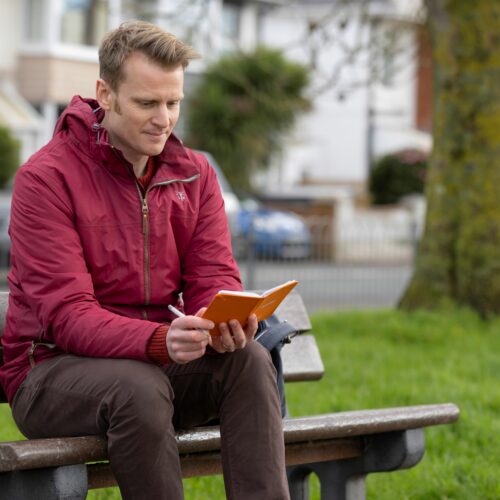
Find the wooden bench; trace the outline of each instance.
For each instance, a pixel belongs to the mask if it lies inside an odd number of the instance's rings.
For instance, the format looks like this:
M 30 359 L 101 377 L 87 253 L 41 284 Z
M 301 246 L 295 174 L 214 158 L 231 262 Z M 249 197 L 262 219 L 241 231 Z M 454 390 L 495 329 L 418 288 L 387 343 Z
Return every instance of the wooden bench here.
M 425 452 L 424 427 L 449 423 L 458 419 L 459 411 L 455 404 L 443 404 L 334 413 L 308 417 L 284 418 L 283 425 L 286 448 L 287 473 L 292 500 L 305 500 L 309 498 L 308 479 L 311 472 L 316 473 L 320 482 L 322 499 L 361 499 L 365 497 L 365 478 L 368 473 L 408 468 L 418 463 Z M 105 438 L 98 436 L 45 439 L 0 443 L 0 497 L 11 499 L 34 499 L 52 499 L 61 498 L 84 499 L 89 489 L 116 485 L 107 458 Z M 188 477 L 222 473 L 220 454 L 220 435 L 218 426 L 210 426 L 177 433 L 177 437 L 183 476 Z M 286 381 L 318 380 L 323 374 L 323 366 L 313 335 L 301 334 L 282 350 Z M 310 331 L 311 325 L 300 296 L 295 291 L 279 309 L 279 318 L 289 320 L 302 332 Z M 0 293 L 0 328 L 4 323 L 7 295 Z

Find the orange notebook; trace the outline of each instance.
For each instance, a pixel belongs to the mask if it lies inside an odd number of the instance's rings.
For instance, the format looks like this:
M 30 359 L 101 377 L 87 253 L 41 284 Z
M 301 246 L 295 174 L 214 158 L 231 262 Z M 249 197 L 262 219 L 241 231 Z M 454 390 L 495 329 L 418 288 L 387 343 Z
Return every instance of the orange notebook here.
M 234 319 L 238 320 L 243 327 L 246 325 L 248 317 L 252 314 L 256 314 L 258 321 L 262 321 L 271 315 L 283 300 L 299 282 L 295 280 L 291 280 L 280 285 L 272 288 L 262 293 L 258 293 L 242 291 L 219 291 L 212 300 L 202 317 L 212 320 L 217 326 L 209 332 L 213 336 L 220 336 L 217 324 Z

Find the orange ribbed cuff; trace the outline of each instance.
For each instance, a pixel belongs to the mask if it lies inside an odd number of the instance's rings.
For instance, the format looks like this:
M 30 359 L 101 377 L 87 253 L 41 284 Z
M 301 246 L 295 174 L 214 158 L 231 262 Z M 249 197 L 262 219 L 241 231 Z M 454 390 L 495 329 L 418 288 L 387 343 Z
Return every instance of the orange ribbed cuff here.
M 147 347 L 147 354 L 152 361 L 156 363 L 161 365 L 165 365 L 171 362 L 170 356 L 169 356 L 166 344 L 166 338 L 169 327 L 169 325 L 165 324 L 158 327 L 154 332 L 150 338 Z

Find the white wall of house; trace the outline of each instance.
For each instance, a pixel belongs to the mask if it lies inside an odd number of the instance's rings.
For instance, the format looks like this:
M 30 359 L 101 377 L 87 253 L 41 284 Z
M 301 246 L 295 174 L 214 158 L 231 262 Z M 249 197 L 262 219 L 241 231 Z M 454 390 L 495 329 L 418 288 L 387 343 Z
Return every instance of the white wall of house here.
M 304 176 L 311 180 L 318 179 L 353 182 L 362 182 L 366 176 L 366 111 L 367 93 L 365 88 L 352 94 L 348 99 L 339 100 L 334 90 L 317 94 L 313 89 L 310 93 L 313 103 L 311 111 L 299 117 L 296 127 L 285 141 L 284 152 L 274 170 L 278 172 L 282 185 L 289 186 L 298 183 Z M 294 8 L 286 7 L 270 11 L 263 18 L 261 29 L 261 40 L 266 44 L 282 48 L 287 56 L 305 64 L 310 63 L 310 55 L 305 44 L 296 42 L 306 36 L 306 19 L 320 19 L 327 14 L 330 6 L 323 4 L 315 6 L 302 6 L 295 4 Z M 311 71 L 312 80 L 311 89 L 317 87 L 321 82 L 317 72 L 327 72 L 341 55 L 335 48 L 321 47 L 317 61 L 317 71 Z M 363 66 L 345 70 L 345 78 L 349 81 L 363 71 Z M 351 26 L 346 33 L 347 37 L 353 36 L 357 27 Z
M 429 149 L 431 140 L 428 135 L 417 131 L 414 126 L 416 95 L 416 72 L 415 41 L 412 27 L 408 20 L 407 5 L 399 5 L 399 0 L 388 10 L 395 19 L 390 23 L 398 25 L 402 33 L 398 39 L 401 49 L 389 60 L 380 62 L 391 66 L 388 70 L 394 69 L 394 75 L 379 84 L 369 83 L 367 67 L 374 55 L 366 51 L 358 56 L 354 63 L 345 65 L 337 83 L 328 90 L 317 94 L 312 91 L 313 109 L 308 113 L 299 117 L 296 127 L 285 140 L 284 152 L 276 159 L 268 178 L 260 177 L 262 186 L 268 183 L 274 186 L 290 187 L 305 177 L 311 182 L 363 185 L 366 181 L 370 166 L 370 157 L 409 147 Z M 321 19 L 332 13 L 332 2 L 314 1 L 297 3 L 268 11 L 263 17 L 260 32 L 262 42 L 283 49 L 288 57 L 304 63 L 310 63 L 311 57 L 305 44 L 296 44 L 304 37 L 308 21 Z M 343 56 L 341 51 L 318 41 L 318 50 L 311 88 L 318 87 L 324 81 L 320 74 L 326 74 Z M 361 26 L 357 19 L 351 19 L 342 33 L 343 40 L 353 44 Z M 362 28 L 360 40 L 368 41 L 374 34 L 374 26 Z M 339 100 L 339 94 L 345 95 L 345 99 Z
M 17 55 L 21 41 L 21 31 L 19 28 L 22 24 L 21 20 L 22 12 L 21 3 L 16 1 L 8 0 L 0 0 L 1 25 L 0 34 L 0 77 L 5 77 L 12 78 L 15 70 Z
M 389 73 L 383 82 L 379 82 L 372 85 L 368 92 L 371 109 L 371 123 L 374 133 L 372 153 L 375 158 L 401 149 L 412 148 L 429 151 L 431 147 L 431 135 L 417 130 L 415 123 L 417 101 L 416 96 L 417 90 L 416 86 L 417 64 L 416 52 L 417 46 L 416 33 L 412 27 L 404 24 L 398 38 L 398 46 L 390 64 Z
M 22 3 L 10 0 L 0 0 L 1 25 L 0 34 L 0 125 L 8 127 L 12 133 L 20 142 L 20 161 L 24 162 L 40 145 L 42 125 L 39 115 L 19 93 L 15 86 L 17 71 L 18 54 L 22 43 L 23 32 L 21 28 L 23 24 L 23 12 Z

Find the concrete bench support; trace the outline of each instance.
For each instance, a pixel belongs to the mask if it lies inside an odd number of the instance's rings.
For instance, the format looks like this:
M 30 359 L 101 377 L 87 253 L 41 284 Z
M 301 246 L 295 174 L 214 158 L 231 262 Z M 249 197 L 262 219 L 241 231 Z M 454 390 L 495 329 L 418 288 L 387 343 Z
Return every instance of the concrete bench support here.
M 50 468 L 23 470 L 5 474 L 0 474 L 0 498 L 22 500 L 83 500 L 86 498 L 88 489 L 87 476 L 87 468 L 85 464 L 72 465 Z
M 413 429 L 408 431 L 388 433 L 370 436 L 365 439 L 365 448 L 363 454 L 359 457 L 337 461 L 326 461 L 287 467 L 287 473 L 291 497 L 291 500 L 309 500 L 309 477 L 311 473 L 315 473 L 319 479 L 321 490 L 321 498 L 325 500 L 333 499 L 338 500 L 357 500 L 364 499 L 366 495 L 365 489 L 366 477 L 367 473 L 383 472 L 409 468 L 417 464 L 423 457 L 425 450 L 425 439 L 423 429 Z

